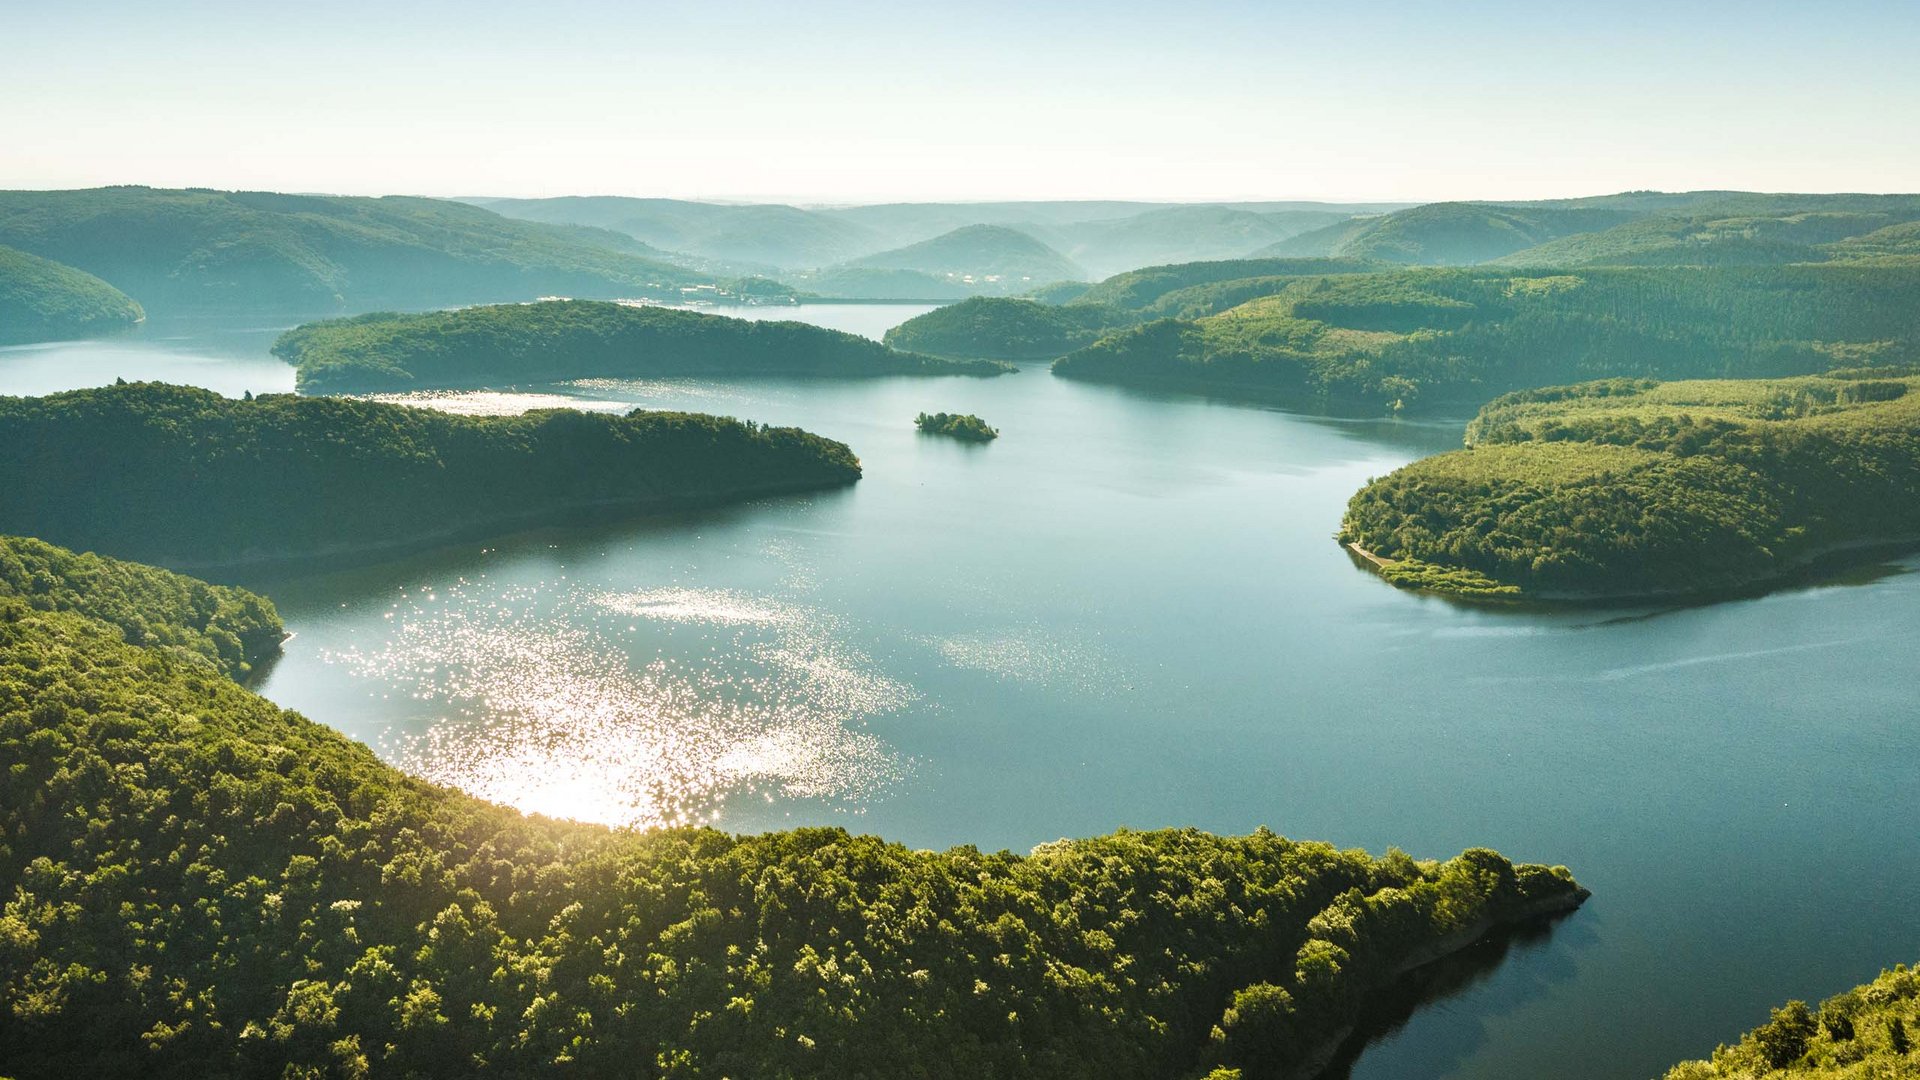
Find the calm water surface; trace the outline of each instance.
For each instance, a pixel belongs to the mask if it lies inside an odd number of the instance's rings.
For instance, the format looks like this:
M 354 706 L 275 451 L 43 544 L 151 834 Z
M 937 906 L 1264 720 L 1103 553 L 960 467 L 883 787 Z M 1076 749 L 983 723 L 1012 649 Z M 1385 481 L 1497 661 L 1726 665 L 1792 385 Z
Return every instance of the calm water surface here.
M 806 382 L 608 381 L 531 389 L 601 407 L 681 407 L 807 427 L 855 446 L 867 476 L 850 490 L 586 530 L 534 533 L 358 569 L 248 581 L 273 595 L 296 635 L 261 689 L 423 774 L 535 809 L 609 821 L 709 821 L 739 831 L 831 822 L 924 846 L 1026 847 L 1052 838 L 1180 824 L 1241 833 L 1264 823 L 1290 835 L 1441 857 L 1473 844 L 1571 866 L 1596 896 L 1549 934 L 1526 939 L 1364 1051 L 1355 1078 L 1646 1078 L 1763 1020 L 1769 1004 L 1833 993 L 1917 952 L 1912 913 L 1920 904 L 1920 717 L 1911 660 L 1920 649 L 1920 578 L 1910 561 L 1763 598 L 1668 611 L 1482 611 L 1395 591 L 1357 569 L 1330 539 L 1347 496 L 1368 477 L 1458 442 L 1459 423 L 1339 422 L 1242 405 L 1073 384 L 1034 368 L 1004 378 Z M 222 352 L 217 337 L 196 351 L 158 341 L 0 351 L 0 391 L 51 389 L 63 355 L 77 358 L 68 386 L 98 374 L 245 382 L 273 362 Z M 911 416 L 936 409 L 978 412 L 1003 432 L 985 448 L 916 436 Z M 520 407 L 519 398 L 478 398 L 470 409 Z

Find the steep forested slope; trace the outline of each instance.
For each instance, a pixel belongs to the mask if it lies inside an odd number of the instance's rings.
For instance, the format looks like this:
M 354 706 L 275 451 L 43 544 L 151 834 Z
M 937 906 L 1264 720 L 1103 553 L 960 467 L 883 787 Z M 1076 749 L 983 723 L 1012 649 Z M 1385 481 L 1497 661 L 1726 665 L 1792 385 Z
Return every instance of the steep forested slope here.
M 127 329 L 145 317 L 141 306 L 106 282 L 82 271 L 8 247 L 0 247 L 0 345 L 85 337 Z

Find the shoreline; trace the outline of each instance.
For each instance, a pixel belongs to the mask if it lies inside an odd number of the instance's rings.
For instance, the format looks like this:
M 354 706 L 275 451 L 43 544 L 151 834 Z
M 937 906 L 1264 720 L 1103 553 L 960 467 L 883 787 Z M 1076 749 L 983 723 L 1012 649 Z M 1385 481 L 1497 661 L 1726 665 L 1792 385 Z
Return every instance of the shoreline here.
M 826 382 L 889 378 L 992 377 L 1018 373 L 1019 367 L 1009 362 L 993 360 L 953 360 L 938 358 L 951 367 L 829 372 L 800 370 L 672 371 L 622 372 L 573 372 L 564 376 L 529 378 L 506 375 L 481 375 L 461 380 L 415 380 L 376 385 L 371 383 L 343 385 L 332 379 L 317 387 L 301 380 L 299 365 L 288 363 L 295 373 L 294 393 L 302 397 L 355 396 L 433 391 L 468 391 L 511 390 L 554 385 L 589 379 L 645 380 L 662 379 L 797 379 Z
M 1645 604 L 1702 603 L 1759 596 L 1798 583 L 1812 584 L 1813 578 L 1920 550 L 1920 534 L 1901 537 L 1857 539 L 1823 545 L 1786 562 L 1764 577 L 1706 588 L 1624 592 L 1578 591 L 1521 591 L 1504 594 L 1475 593 L 1397 582 L 1384 572 L 1406 560 L 1386 558 L 1362 546 L 1358 541 L 1340 542 L 1356 563 L 1397 589 L 1480 606 L 1509 607 L 1533 604 L 1570 608 Z M 1467 568 L 1430 563 L 1439 570 L 1463 571 Z
M 1548 920 L 1571 913 L 1581 907 L 1592 893 L 1581 886 L 1570 892 L 1536 901 L 1502 917 L 1487 916 L 1423 947 L 1394 967 L 1386 976 L 1363 992 L 1363 1002 L 1391 986 L 1405 976 L 1419 969 L 1456 955 L 1500 932 L 1520 927 L 1537 920 Z M 1356 1018 L 1313 1046 L 1296 1066 L 1282 1074 L 1283 1080 L 1318 1080 L 1350 1045 L 1359 1032 L 1360 1020 Z
M 176 559 L 165 556 L 136 556 L 139 560 L 182 573 L 304 568 L 319 569 L 336 560 L 358 561 L 369 556 L 396 557 L 448 545 L 502 536 L 540 527 L 589 524 L 599 513 L 613 514 L 621 520 L 634 520 L 692 510 L 745 503 L 765 498 L 842 489 L 857 483 L 859 475 L 841 480 L 758 484 L 698 495 L 620 497 L 586 501 L 475 520 L 405 537 L 354 544 L 333 544 L 303 552 L 247 553 L 235 557 L 211 560 Z

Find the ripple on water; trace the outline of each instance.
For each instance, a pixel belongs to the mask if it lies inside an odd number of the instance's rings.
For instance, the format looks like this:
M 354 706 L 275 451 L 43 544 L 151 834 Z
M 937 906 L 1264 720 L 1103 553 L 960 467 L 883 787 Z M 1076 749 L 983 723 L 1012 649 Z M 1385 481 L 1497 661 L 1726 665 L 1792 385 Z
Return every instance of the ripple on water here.
M 330 652 L 325 659 L 446 710 L 430 729 L 390 735 L 385 748 L 400 765 L 422 777 L 533 812 L 618 825 L 648 826 L 711 821 L 727 798 L 747 793 L 823 799 L 856 809 L 902 778 L 907 764 L 881 740 L 861 729 L 869 717 L 901 707 L 914 698 L 913 688 L 888 677 L 864 653 L 848 644 L 838 620 L 803 606 L 722 590 L 672 588 L 617 593 L 564 585 L 503 589 L 456 587 L 410 596 L 395 604 L 382 639 Z
M 1128 689 L 1128 677 L 1124 668 L 1095 646 L 1062 637 L 1058 632 L 1016 628 L 930 639 L 926 640 L 951 666 L 985 672 L 1007 680 L 1055 685 L 1083 696 L 1104 696 Z

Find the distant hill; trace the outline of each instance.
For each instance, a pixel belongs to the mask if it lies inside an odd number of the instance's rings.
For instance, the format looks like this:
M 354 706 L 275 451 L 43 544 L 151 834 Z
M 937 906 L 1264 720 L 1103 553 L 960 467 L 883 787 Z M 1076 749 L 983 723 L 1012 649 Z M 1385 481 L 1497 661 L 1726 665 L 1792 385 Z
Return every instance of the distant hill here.
M 1110 277 L 1083 291 L 1073 302 L 1109 305 L 1146 316 L 1163 313 L 1168 297 L 1191 289 L 1241 281 L 1267 280 L 1305 275 L 1343 274 L 1383 269 L 1376 265 L 1348 259 L 1304 258 L 1251 258 L 1149 266 Z M 1267 291 L 1279 291 L 1279 284 Z
M 1083 222 L 1049 229 L 1038 234 L 1095 276 L 1105 276 L 1153 264 L 1239 258 L 1253 251 L 1302 232 L 1346 220 L 1349 214 L 1323 210 L 1295 210 L 1264 213 L 1209 205 L 1193 205 L 1154 210 L 1124 218 Z
M 1920 221 L 1910 221 L 1893 225 L 1830 245 L 1829 250 L 1834 258 L 1844 260 L 1909 260 L 1920 259 Z
M 1435 203 L 1376 218 L 1335 245 L 1328 254 L 1408 265 L 1462 265 L 1484 262 L 1573 233 L 1591 232 L 1618 225 L 1636 216 L 1634 211 L 1608 208 L 1512 207 L 1473 203 Z
M 284 333 L 273 347 L 273 354 L 297 366 L 297 386 L 306 393 L 353 393 L 526 384 L 576 379 L 684 375 L 805 375 L 835 377 L 930 374 L 1000 374 L 1006 365 L 941 359 L 897 351 L 861 336 L 798 322 L 745 320 L 656 306 L 634 306 L 598 301 L 555 301 L 542 303 L 486 306 L 413 314 L 382 313 L 306 324 Z
M 803 207 L 780 204 L 736 204 L 667 199 L 592 196 L 539 199 L 472 198 L 464 201 L 519 219 L 606 228 L 672 253 L 664 257 L 712 272 L 807 271 L 844 264 L 884 251 L 905 247 L 972 225 L 993 225 L 1016 229 L 1049 244 L 1095 274 L 1103 275 L 1148 264 L 1236 257 L 1292 234 L 1352 216 L 1404 208 L 1404 204 L 1337 204 L 1294 201 L 1190 204 L 1125 201 L 1036 201 L 976 203 L 925 203 Z
M 1920 262 L 1739 267 L 1600 267 L 1573 272 L 1558 269 L 1408 268 L 1390 272 L 1283 278 L 1256 283 L 1260 295 L 1222 311 L 1218 305 L 1242 296 L 1242 282 L 1225 281 L 1191 290 L 1213 298 L 1184 304 L 1178 314 L 1109 335 L 1054 362 L 1055 374 L 1109 381 L 1166 383 L 1272 395 L 1344 408 L 1458 407 L 1510 390 L 1604 377 L 1711 378 L 1800 376 L 1845 367 L 1901 368 L 1920 359 Z
M 1376 264 L 1330 259 L 1262 259 L 1212 261 L 1149 267 L 1121 274 L 1072 292 L 1051 285 L 1025 298 L 977 297 L 917 316 L 887 332 L 885 340 L 891 346 L 939 356 L 993 358 L 1013 361 L 1057 358 L 1089 345 L 1105 336 L 1165 316 L 1189 319 L 1211 315 L 1284 290 L 1297 278 L 1383 269 Z
M 839 263 L 892 245 L 888 236 L 829 214 L 778 204 L 730 205 L 667 199 L 612 197 L 567 197 L 563 198 L 477 200 L 478 205 L 510 217 L 550 223 L 597 226 L 630 236 L 658 248 L 728 261 L 763 264 L 775 268 L 807 268 Z
M 1901 221 L 1901 216 L 1891 212 L 1817 211 L 1772 216 L 1690 217 L 1661 216 L 1636 220 L 1598 232 L 1570 235 L 1497 259 L 1504 266 L 1573 267 L 1606 265 L 1756 265 L 1822 261 L 1835 256 L 1832 244 L 1876 233 Z M 1920 218 L 1920 204 L 1908 212 Z
M 0 243 L 87 271 L 121 289 L 152 312 L 227 310 L 320 313 L 386 307 L 425 307 L 559 295 L 608 297 L 675 296 L 680 288 L 712 279 L 667 263 L 637 240 L 607 231 L 518 221 L 466 204 L 411 197 L 362 198 L 124 187 L 69 191 L 0 191 Z
M 1298 234 L 1255 252 L 1257 256 L 1296 257 L 1339 256 L 1406 265 L 1465 265 L 1501 260 L 1527 266 L 1757 264 L 1802 261 L 1807 253 L 1788 250 L 1791 245 L 1815 245 L 1835 241 L 1878 216 L 1882 224 L 1920 217 L 1920 197 L 1905 195 L 1808 194 L 1705 191 L 1676 193 L 1634 192 L 1574 199 L 1505 203 L 1458 202 L 1426 204 L 1372 217 L 1360 217 Z M 1696 235 L 1710 226 L 1717 236 Z
M 1292 237 L 1278 241 L 1251 253 L 1252 258 L 1323 258 L 1331 256 L 1350 240 L 1364 232 L 1381 219 L 1377 216 L 1359 216 L 1304 231 Z
M 0 247 L 0 345 L 92 336 L 124 329 L 137 323 L 145 316 L 139 304 L 106 282 L 83 271 L 8 247 Z
M 1061 280 L 1085 279 L 1085 271 L 1062 254 L 1027 233 L 1003 226 L 969 225 L 919 243 L 854 260 L 848 267 L 914 271 L 968 287 L 972 292 L 1014 294 Z

